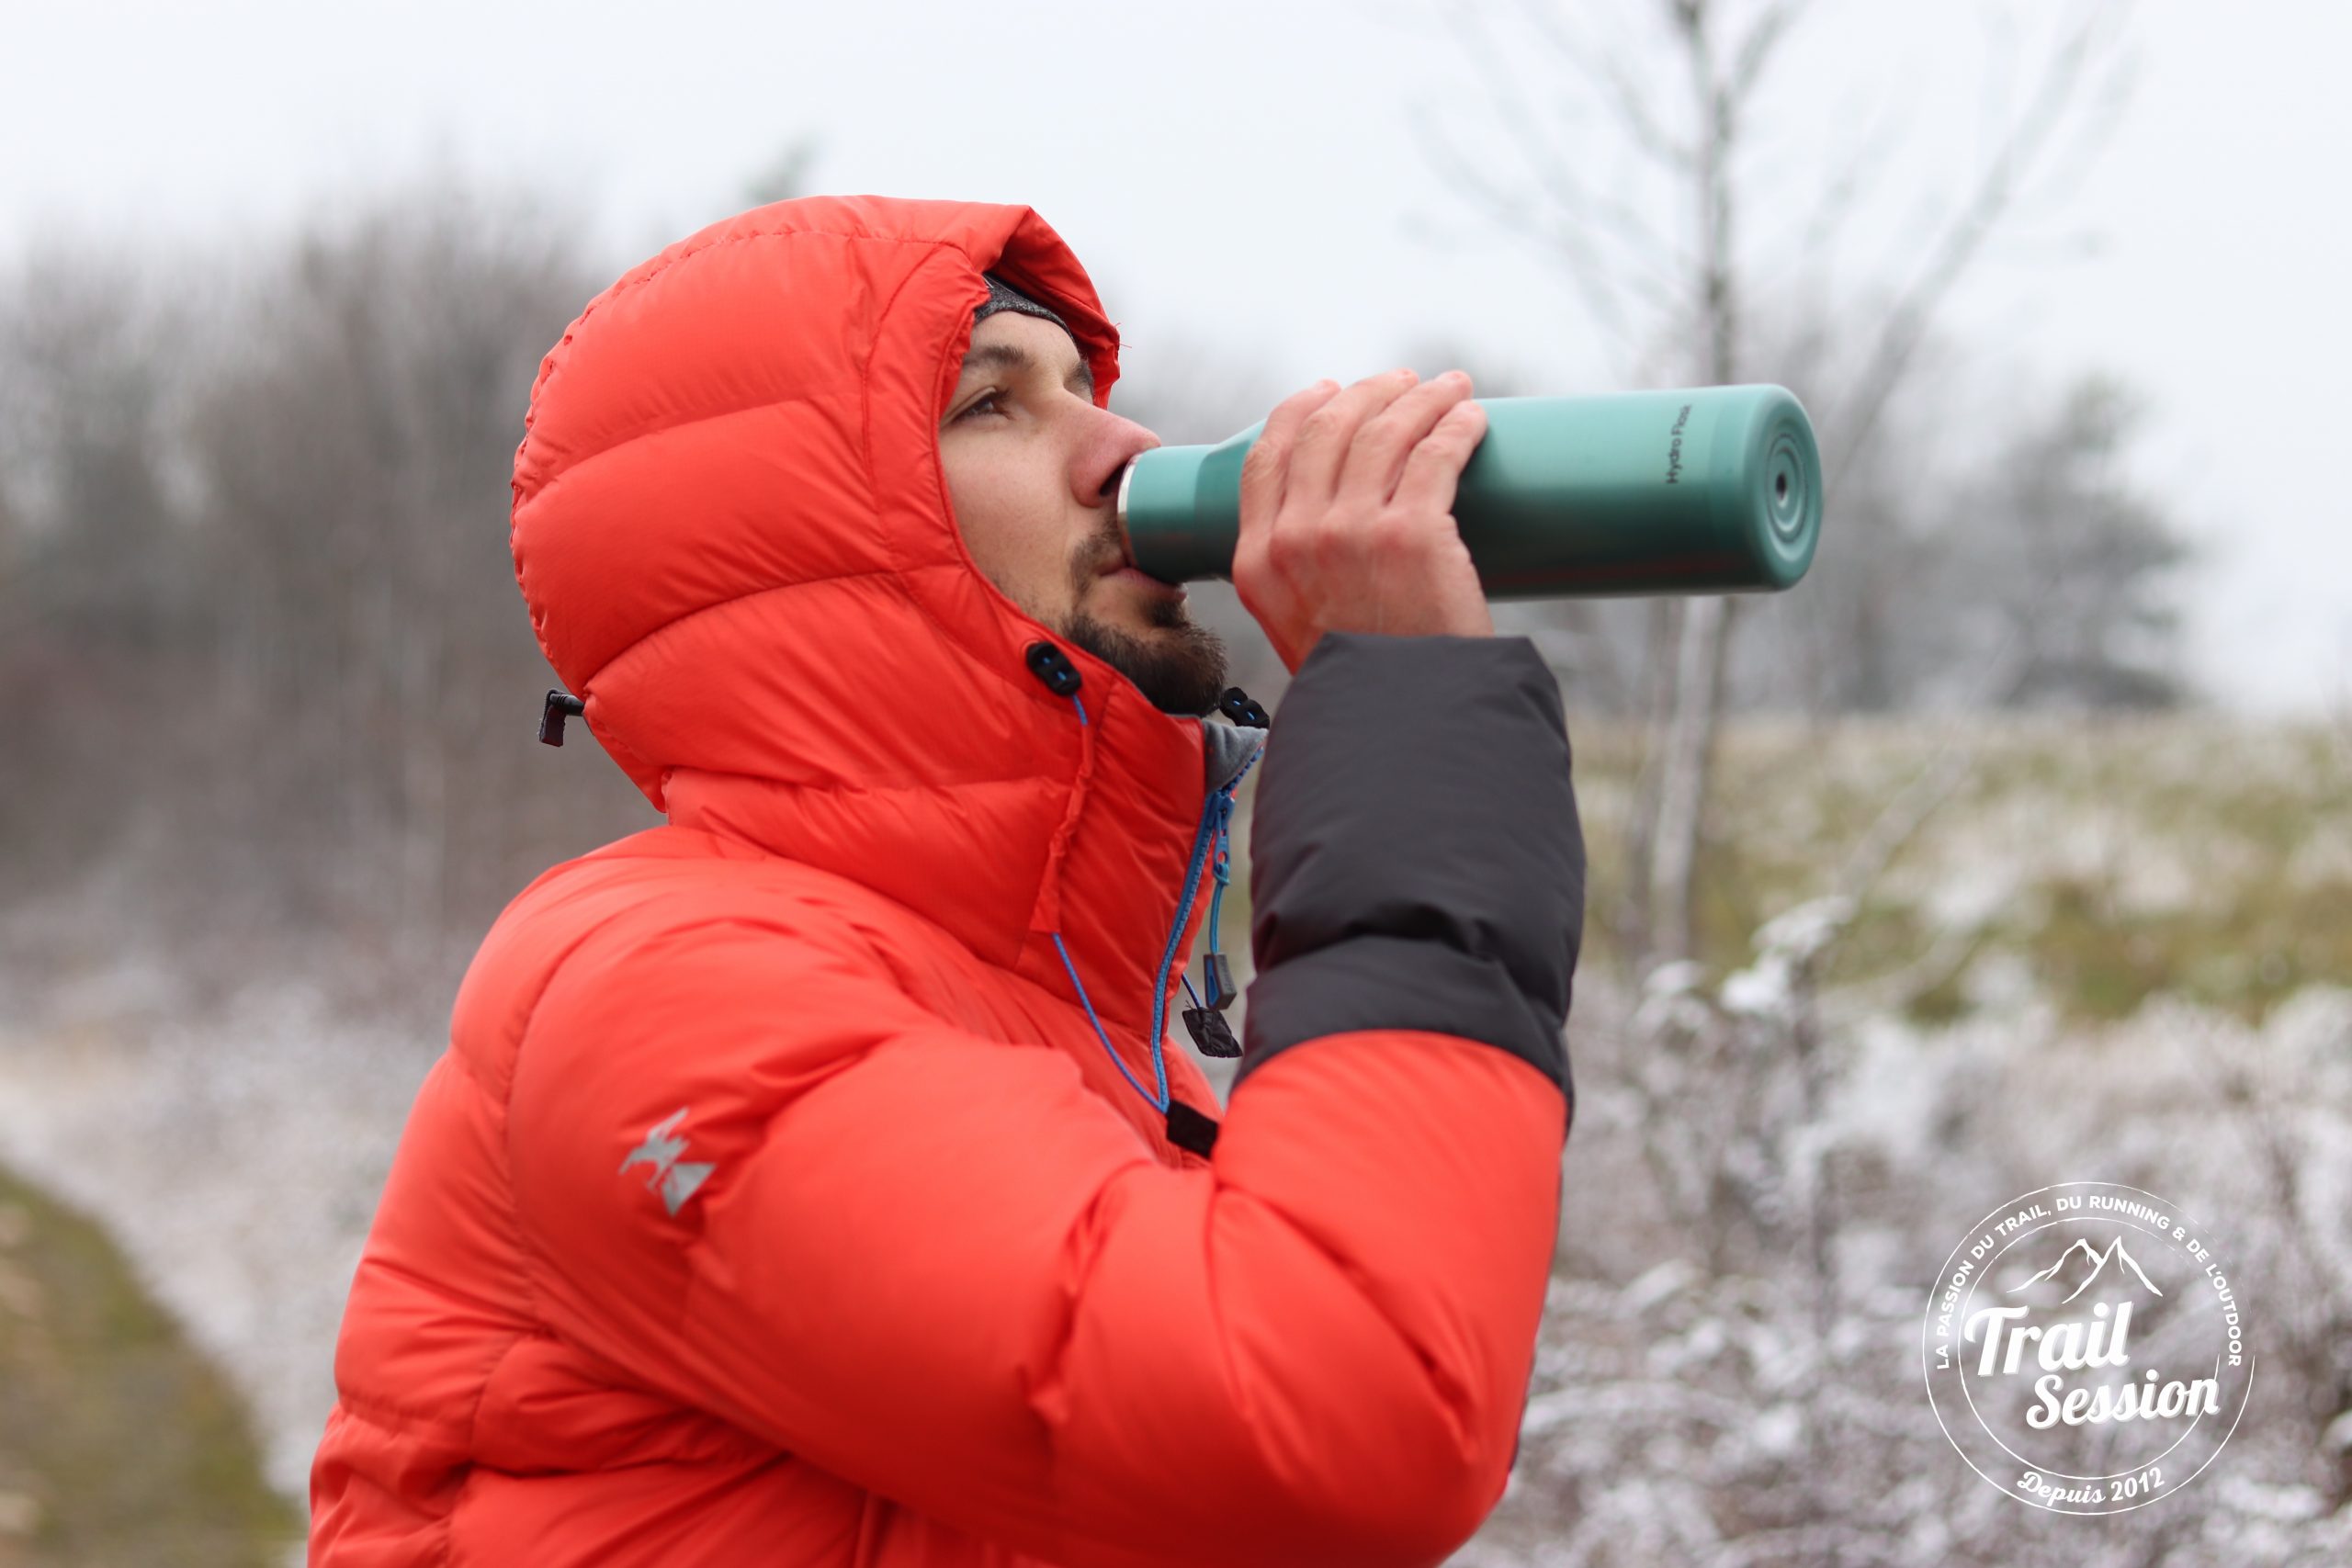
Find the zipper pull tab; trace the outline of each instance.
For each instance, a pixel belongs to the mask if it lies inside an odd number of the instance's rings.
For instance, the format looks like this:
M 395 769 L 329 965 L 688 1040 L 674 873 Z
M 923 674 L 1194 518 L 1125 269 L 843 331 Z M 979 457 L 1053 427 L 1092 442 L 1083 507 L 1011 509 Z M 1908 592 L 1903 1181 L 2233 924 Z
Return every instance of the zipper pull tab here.
M 1204 1056 L 1226 1059 L 1238 1058 L 1243 1055 L 1243 1046 L 1234 1036 L 1222 1013 L 1208 1008 L 1187 1008 L 1182 1012 L 1182 1021 L 1195 1046 Z

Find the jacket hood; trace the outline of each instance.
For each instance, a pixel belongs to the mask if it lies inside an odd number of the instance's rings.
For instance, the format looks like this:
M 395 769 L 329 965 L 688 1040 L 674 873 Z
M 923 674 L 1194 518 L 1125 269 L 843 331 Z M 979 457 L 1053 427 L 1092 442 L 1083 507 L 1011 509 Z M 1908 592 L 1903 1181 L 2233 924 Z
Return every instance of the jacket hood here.
M 1205 720 L 1160 712 L 1123 674 L 1029 616 L 975 567 L 954 520 L 936 437 L 991 272 L 1062 316 L 1090 366 L 1099 405 L 1117 380 L 1118 337 L 1083 269 L 1052 228 L 1024 206 L 831 196 L 769 204 L 710 226 L 632 269 L 587 305 L 541 365 L 514 465 L 511 544 L 538 642 L 603 746 L 669 819 L 869 886 L 944 927 L 978 954 L 1127 1030 L 1150 1031 L 1156 998 L 1182 997 L 1177 966 L 1204 912 L 1203 825 L 1222 815 L 1210 784 L 1233 775 L 1233 742 L 1204 743 Z M 1041 641 L 1057 648 L 1079 684 L 1057 694 L 1032 660 Z

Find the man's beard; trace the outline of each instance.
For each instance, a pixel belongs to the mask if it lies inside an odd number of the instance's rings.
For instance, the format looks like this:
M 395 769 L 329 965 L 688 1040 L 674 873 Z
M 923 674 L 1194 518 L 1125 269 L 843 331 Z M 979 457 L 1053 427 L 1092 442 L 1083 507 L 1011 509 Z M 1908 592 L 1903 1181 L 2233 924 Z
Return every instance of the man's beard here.
M 1215 631 L 1188 620 L 1184 601 L 1156 596 L 1148 601 L 1147 615 L 1160 635 L 1141 637 L 1090 615 L 1083 608 L 1074 608 L 1059 631 L 1063 637 L 1120 671 L 1160 711 L 1193 716 L 1205 716 L 1215 708 L 1227 685 L 1227 652 L 1221 638 Z

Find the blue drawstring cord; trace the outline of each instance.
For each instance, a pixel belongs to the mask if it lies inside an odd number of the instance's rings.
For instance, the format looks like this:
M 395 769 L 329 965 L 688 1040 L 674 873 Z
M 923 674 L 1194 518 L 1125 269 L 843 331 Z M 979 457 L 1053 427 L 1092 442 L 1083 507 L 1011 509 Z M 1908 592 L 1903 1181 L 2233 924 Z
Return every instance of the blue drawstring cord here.
M 1214 872 L 1216 887 L 1213 896 L 1207 931 L 1207 952 L 1212 956 L 1220 953 L 1218 931 L 1222 899 L 1228 883 L 1228 855 L 1229 824 L 1239 780 L 1257 759 L 1253 754 L 1223 792 L 1218 810 L 1217 835 L 1214 863 Z
M 1208 919 L 1206 956 L 1212 959 L 1219 954 L 1219 919 L 1223 897 L 1229 881 L 1228 868 L 1229 824 L 1239 780 L 1257 761 L 1254 753 L 1230 782 L 1219 806 L 1214 869 L 1216 886 Z M 1186 991 L 1196 1009 L 1206 1007 L 1190 980 L 1188 973 L 1182 976 Z
M 1208 955 L 1218 953 L 1218 920 L 1223 895 L 1229 880 L 1229 826 L 1238 785 L 1263 750 L 1251 754 L 1241 769 L 1205 802 L 1174 921 L 1161 962 L 1156 985 L 1150 1044 L 1156 1089 L 1146 1089 L 1123 1060 L 1096 1015 L 1058 931 L 1051 934 L 1088 1019 L 1122 1077 L 1156 1110 L 1167 1113 L 1170 1101 L 1163 1050 L 1167 978 L 1195 895 L 1204 855 L 1214 843 L 1213 868 L 1216 885 L 1208 923 Z M 1089 721 L 1081 701 L 1073 694 L 1072 701 L 1082 725 Z M 1187 974 L 1182 981 L 1197 1007 L 1200 999 Z
M 1156 1109 L 1165 1113 L 1169 1100 L 1163 1057 L 1158 1041 L 1153 1042 L 1153 1064 L 1158 1092 L 1148 1089 L 1136 1078 L 1107 1037 L 1069 956 L 1060 933 L 1051 933 L 1088 1017 L 1121 1075 Z

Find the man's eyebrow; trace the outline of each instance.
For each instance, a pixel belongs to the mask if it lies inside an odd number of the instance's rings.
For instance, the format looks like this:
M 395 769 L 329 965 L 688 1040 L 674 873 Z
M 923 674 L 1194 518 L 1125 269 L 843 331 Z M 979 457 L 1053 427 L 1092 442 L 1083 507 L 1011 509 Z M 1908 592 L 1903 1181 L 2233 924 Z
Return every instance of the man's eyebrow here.
M 972 348 L 966 356 L 961 374 L 967 376 L 976 370 L 990 369 L 1025 376 L 1035 376 L 1045 373 L 1039 362 L 1026 348 L 1012 344 L 996 343 Z M 1090 402 L 1093 400 L 1094 383 L 1091 369 L 1081 354 L 1067 383 L 1080 389 Z

